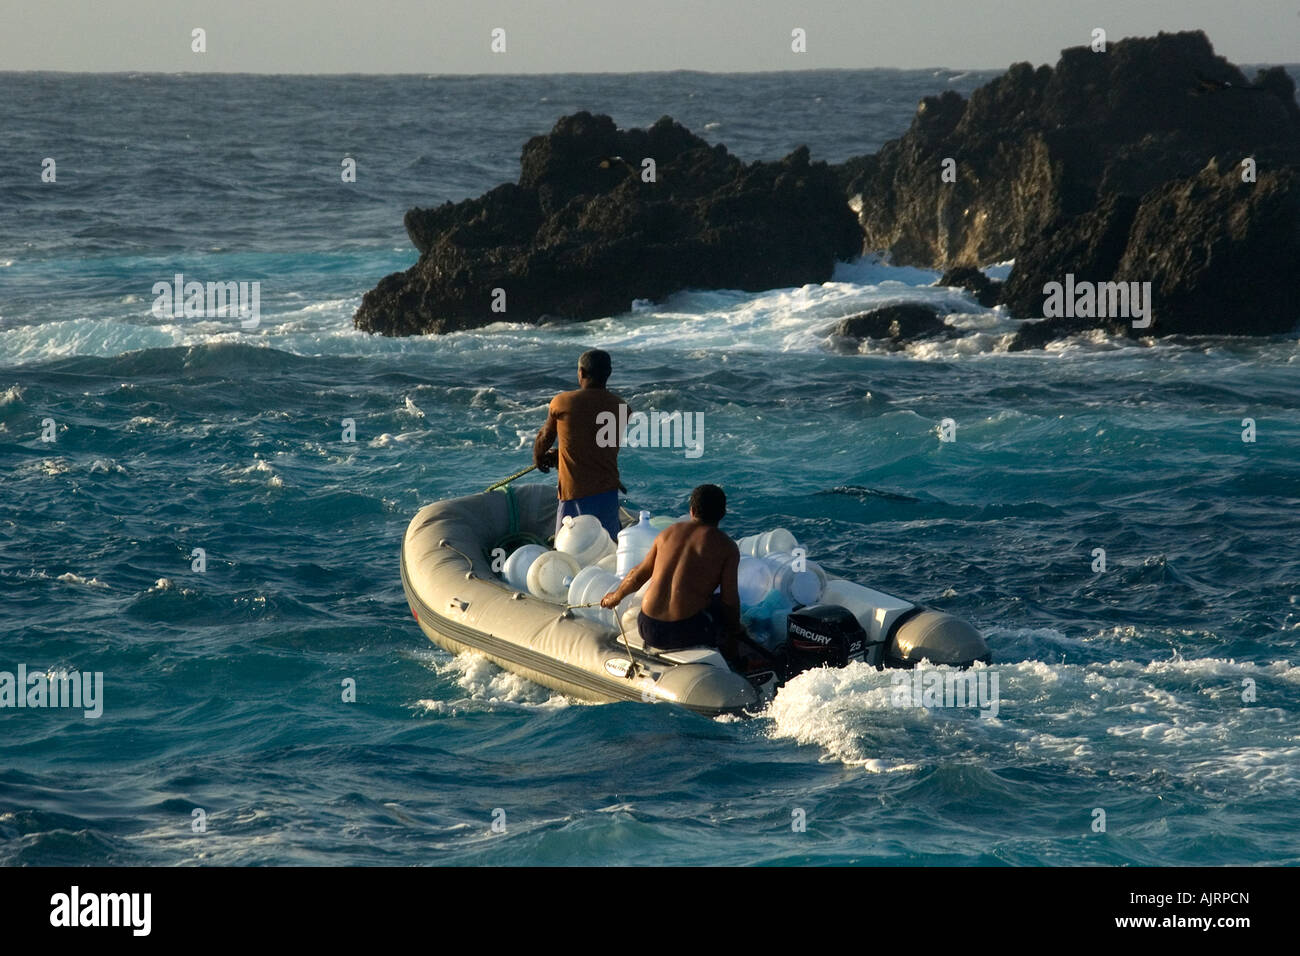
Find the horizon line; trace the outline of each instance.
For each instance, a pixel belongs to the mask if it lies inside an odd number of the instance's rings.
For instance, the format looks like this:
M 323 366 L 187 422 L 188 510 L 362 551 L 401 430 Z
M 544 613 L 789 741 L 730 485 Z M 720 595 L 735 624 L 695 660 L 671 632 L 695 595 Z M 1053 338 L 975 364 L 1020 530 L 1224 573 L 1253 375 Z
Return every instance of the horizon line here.
M 578 70 L 503 72 L 492 71 L 441 73 L 418 71 L 367 72 L 363 71 L 287 72 L 236 70 L 169 70 L 143 69 L 88 70 L 36 69 L 0 69 L 0 76 L 17 75 L 104 76 L 161 76 L 165 77 L 196 76 L 319 77 L 402 77 L 435 78 L 491 77 L 506 78 L 556 76 L 621 76 L 687 74 L 710 76 L 732 76 L 858 72 L 909 72 L 928 71 L 958 73 L 1004 72 L 1021 63 L 1028 63 L 1036 68 L 1043 66 L 1055 67 L 1055 63 L 1019 60 L 1002 67 L 955 67 L 935 64 L 911 67 L 885 66 L 858 66 L 774 69 L 762 70 L 712 70 L 692 68 L 674 68 L 618 71 L 614 70 Z M 1244 61 L 1231 64 L 1239 68 L 1277 66 L 1300 70 L 1300 60 L 1294 61 Z

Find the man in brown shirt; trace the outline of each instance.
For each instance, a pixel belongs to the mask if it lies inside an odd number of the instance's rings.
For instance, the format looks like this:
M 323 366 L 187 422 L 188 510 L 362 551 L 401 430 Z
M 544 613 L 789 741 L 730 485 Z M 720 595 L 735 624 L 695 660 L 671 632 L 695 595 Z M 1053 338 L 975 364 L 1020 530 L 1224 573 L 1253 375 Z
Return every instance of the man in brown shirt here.
M 559 476 L 556 527 L 557 534 L 566 515 L 592 514 L 599 518 L 611 537 L 616 540 L 620 529 L 618 495 L 620 477 L 617 462 L 621 434 L 618 424 L 626 421 L 626 410 L 620 415 L 621 398 L 604 387 L 613 367 L 609 353 L 595 348 L 580 355 L 578 370 L 579 389 L 558 394 L 550 401 L 548 417 L 534 443 L 534 463 L 542 473 L 558 463 Z M 550 448 L 558 439 L 558 453 Z

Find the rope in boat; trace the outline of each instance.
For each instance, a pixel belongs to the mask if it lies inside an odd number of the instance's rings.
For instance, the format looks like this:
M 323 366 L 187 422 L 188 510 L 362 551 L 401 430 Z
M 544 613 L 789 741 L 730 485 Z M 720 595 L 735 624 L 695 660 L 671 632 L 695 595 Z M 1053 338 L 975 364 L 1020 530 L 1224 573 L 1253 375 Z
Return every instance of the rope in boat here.
M 536 469 L 537 465 L 532 465 L 506 478 L 491 485 L 484 489 L 484 493 L 499 489 L 508 485 L 512 482 Z
M 615 619 L 618 624 L 621 636 L 631 664 L 624 676 L 628 679 L 632 679 L 638 671 L 638 665 L 633 656 L 622 621 L 622 616 L 618 614 L 616 609 L 609 609 L 613 610 Z M 565 604 L 568 609 L 599 607 L 601 602 L 589 602 L 581 604 Z
M 638 670 L 638 666 L 632 653 L 622 622 L 622 615 L 618 614 L 616 609 L 614 609 L 614 615 L 619 627 L 620 631 L 629 659 L 630 665 L 624 676 L 631 681 L 636 675 Z
M 499 489 L 508 485 L 512 482 L 536 469 L 537 465 L 532 465 L 502 480 L 491 485 L 484 489 L 484 493 Z M 618 484 L 618 490 L 626 495 L 627 489 L 620 480 Z

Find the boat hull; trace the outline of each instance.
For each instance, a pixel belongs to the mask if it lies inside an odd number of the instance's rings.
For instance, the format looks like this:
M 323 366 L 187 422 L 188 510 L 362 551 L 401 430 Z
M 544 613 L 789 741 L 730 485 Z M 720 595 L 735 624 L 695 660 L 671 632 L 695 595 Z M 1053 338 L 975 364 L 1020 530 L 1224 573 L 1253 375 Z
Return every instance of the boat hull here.
M 435 644 L 453 653 L 473 652 L 514 673 L 570 697 L 595 702 L 672 702 L 709 716 L 755 712 L 776 689 L 777 672 L 739 675 L 711 648 L 658 653 L 645 648 L 638 634 L 613 635 L 596 621 L 574 615 L 568 608 L 515 590 L 496 577 L 507 550 L 498 546 L 525 533 L 543 540 L 553 531 L 557 504 L 552 488 L 535 484 L 436 502 L 421 509 L 409 524 L 401 548 L 401 576 L 408 603 L 422 631 Z M 911 667 L 924 660 L 933 664 L 962 667 L 991 659 L 986 643 L 973 627 L 954 616 L 835 578 L 827 589 L 827 600 L 849 609 L 863 625 L 868 650 L 855 658 L 878 666 Z
M 647 652 L 634 634 L 628 645 L 588 619 L 575 616 L 564 607 L 515 591 L 496 578 L 491 551 L 496 541 L 519 530 L 544 537 L 554 529 L 556 502 L 553 489 L 543 485 L 523 485 L 509 494 L 494 492 L 437 502 L 420 510 L 407 528 L 401 551 L 402 582 L 413 614 L 428 639 L 452 653 L 473 652 L 512 672 L 566 695 L 594 702 L 639 701 L 676 703 L 709 716 L 743 712 L 759 705 L 758 693 L 745 677 L 709 662 L 718 655 L 700 651 L 660 654 Z

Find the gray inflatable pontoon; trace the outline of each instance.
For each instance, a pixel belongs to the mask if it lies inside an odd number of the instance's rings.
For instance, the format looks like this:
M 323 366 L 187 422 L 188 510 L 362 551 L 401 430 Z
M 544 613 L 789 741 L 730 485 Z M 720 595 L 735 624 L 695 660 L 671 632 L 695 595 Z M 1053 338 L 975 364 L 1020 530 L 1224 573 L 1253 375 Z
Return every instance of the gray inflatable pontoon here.
M 774 693 L 780 678 L 772 671 L 743 675 L 734 671 L 714 648 L 701 648 L 670 652 L 647 651 L 637 634 L 620 635 L 561 606 L 515 590 L 493 573 L 490 550 L 509 535 L 523 531 L 543 539 L 553 533 L 557 503 L 553 485 L 532 484 L 515 487 L 508 493 L 496 491 L 436 502 L 421 509 L 409 523 L 400 552 L 402 581 L 412 613 L 428 638 L 451 653 L 478 652 L 502 668 L 564 694 L 588 701 L 672 702 L 709 716 L 754 712 Z M 827 594 L 843 596 L 866 632 L 866 647 L 852 657 L 879 665 L 911 666 L 924 658 L 935 664 L 967 665 L 990 657 L 987 646 L 974 628 L 957 618 L 832 577 Z

